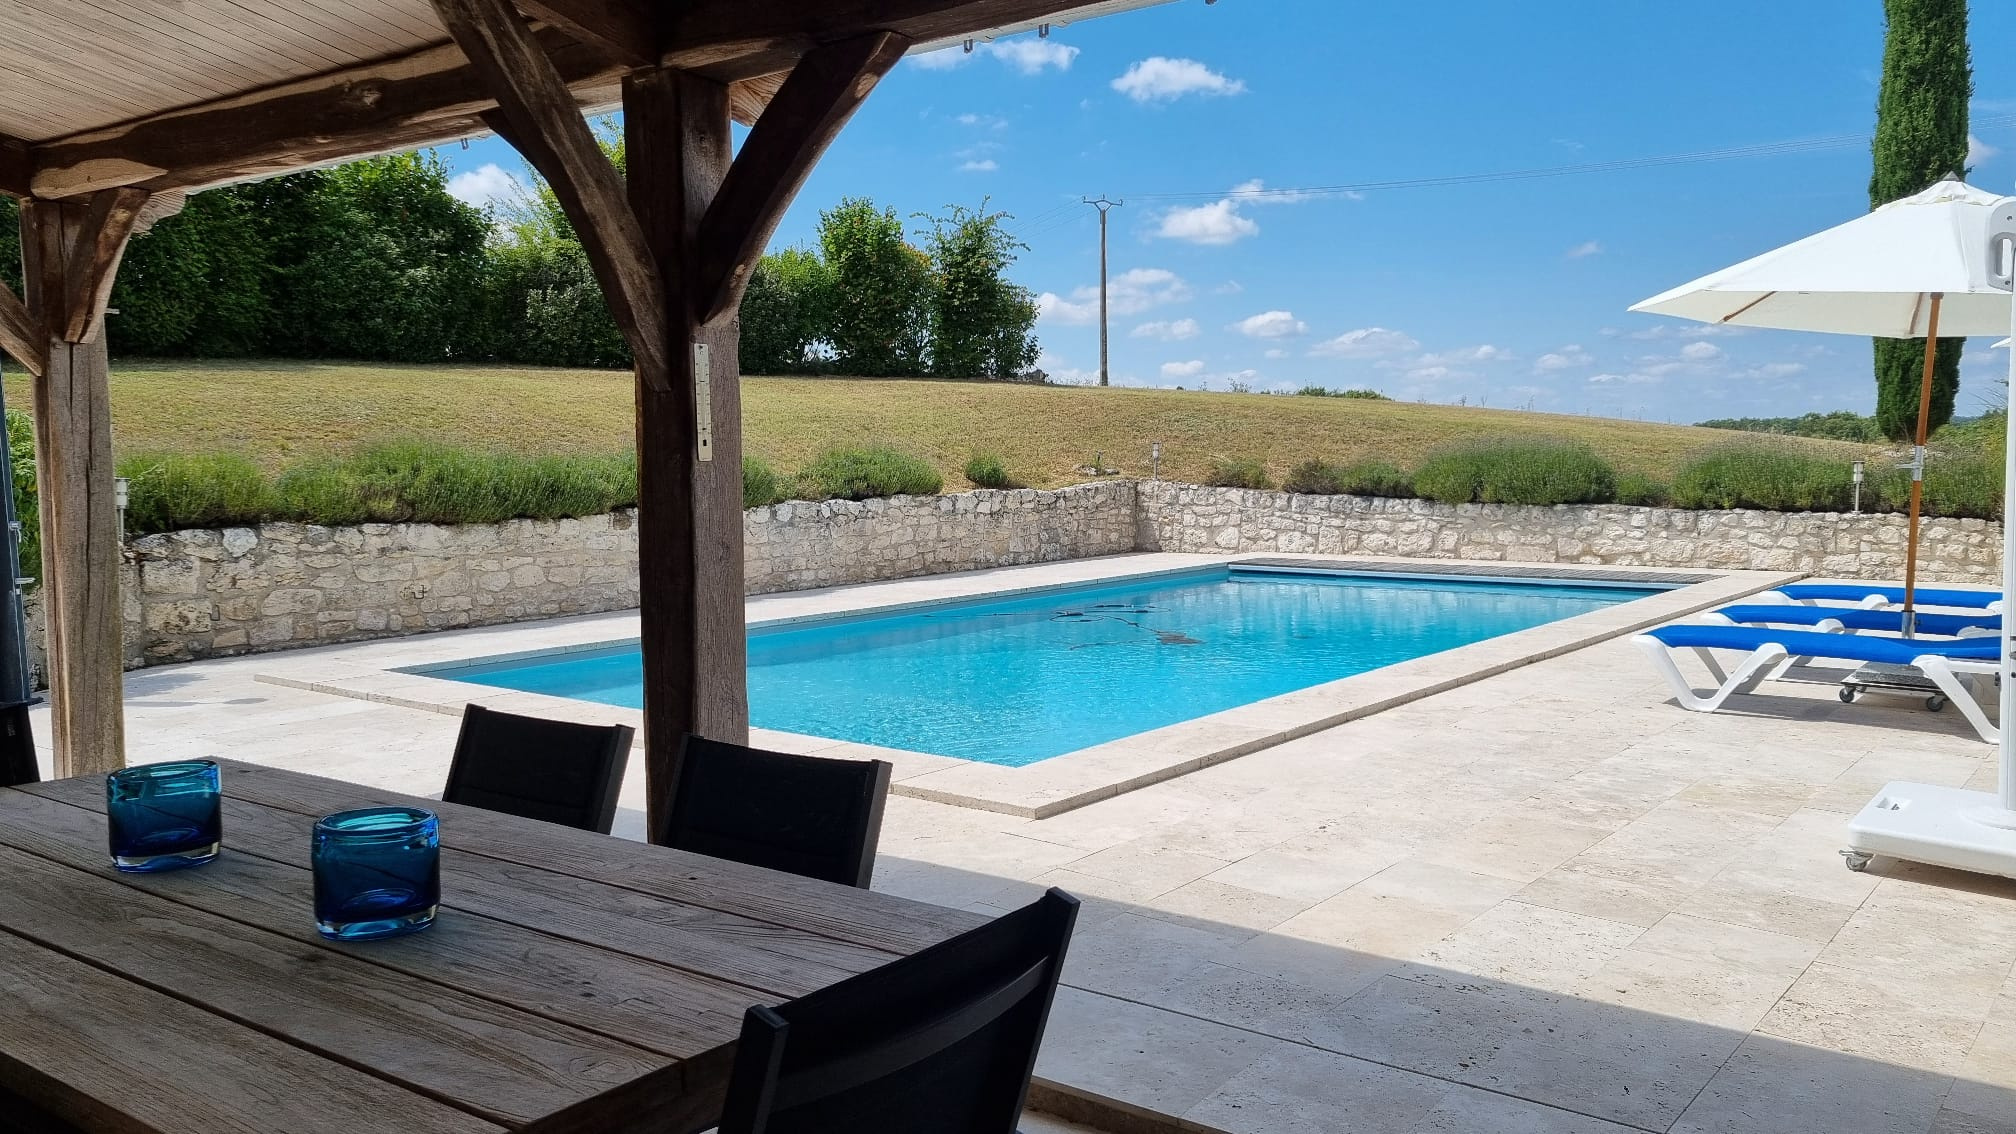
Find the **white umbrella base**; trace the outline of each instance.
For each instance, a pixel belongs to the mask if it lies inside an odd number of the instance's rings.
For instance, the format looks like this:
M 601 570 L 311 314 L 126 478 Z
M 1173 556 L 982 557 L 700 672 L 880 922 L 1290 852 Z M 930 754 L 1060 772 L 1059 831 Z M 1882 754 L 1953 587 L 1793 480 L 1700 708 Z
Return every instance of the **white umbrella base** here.
M 1881 855 L 1965 871 L 2016 878 L 2016 813 L 2003 809 L 1996 793 L 1895 781 L 1887 786 L 1848 823 L 1849 849 L 1843 852 L 1851 870 L 1862 870 L 1873 855 Z

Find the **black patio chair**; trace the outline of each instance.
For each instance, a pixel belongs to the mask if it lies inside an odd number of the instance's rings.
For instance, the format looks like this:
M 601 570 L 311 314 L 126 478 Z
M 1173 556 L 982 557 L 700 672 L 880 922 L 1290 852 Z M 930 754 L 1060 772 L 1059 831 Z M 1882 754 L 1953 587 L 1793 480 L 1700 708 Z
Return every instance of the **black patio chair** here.
M 446 801 L 607 834 L 611 828 L 634 731 L 625 725 L 592 725 L 509 714 L 470 704 L 466 708 L 457 745 L 442 798 Z
M 773 752 L 687 735 L 682 743 L 668 816 L 653 840 L 662 845 L 864 889 L 870 885 L 891 771 L 889 762 L 830 759 Z
M 718 1134 L 1013 1134 L 1023 1107 L 1080 902 L 1062 890 L 1052 889 L 1035 902 L 967 933 L 775 1008 L 757 1005 L 746 1012 Z
M 0 787 L 39 783 L 39 769 L 30 726 L 29 703 L 0 705 Z

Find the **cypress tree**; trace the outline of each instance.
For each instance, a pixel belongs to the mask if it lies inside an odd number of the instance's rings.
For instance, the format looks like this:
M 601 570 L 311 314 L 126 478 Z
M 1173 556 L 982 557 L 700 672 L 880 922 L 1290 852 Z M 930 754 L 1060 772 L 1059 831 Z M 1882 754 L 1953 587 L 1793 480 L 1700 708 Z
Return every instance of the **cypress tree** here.
M 1921 191 L 1948 174 L 1964 173 L 1968 147 L 1968 103 L 1972 93 L 1967 0 L 1885 0 L 1887 26 L 1870 184 L 1871 208 Z M 1923 370 L 1924 340 L 1874 339 L 1878 427 L 1892 440 L 1911 440 L 1915 435 Z M 1939 338 L 1928 432 L 1946 423 L 1952 416 L 1959 383 L 1959 364 L 1964 338 Z

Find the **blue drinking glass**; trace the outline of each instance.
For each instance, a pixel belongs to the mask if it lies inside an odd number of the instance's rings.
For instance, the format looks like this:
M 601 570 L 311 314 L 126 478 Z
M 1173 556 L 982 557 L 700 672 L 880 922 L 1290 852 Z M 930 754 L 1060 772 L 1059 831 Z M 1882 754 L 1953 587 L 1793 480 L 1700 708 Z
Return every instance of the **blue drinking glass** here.
M 106 776 L 109 849 L 116 869 L 127 872 L 149 872 L 201 865 L 216 858 L 221 848 L 221 804 L 219 768 L 213 761 L 200 760 L 156 763 L 122 768 Z
M 320 819 L 314 827 L 312 853 L 315 915 L 318 929 L 327 939 L 348 941 L 378 939 L 418 931 L 433 923 L 440 902 L 438 818 L 428 810 L 400 807 L 377 807 L 340 812 Z

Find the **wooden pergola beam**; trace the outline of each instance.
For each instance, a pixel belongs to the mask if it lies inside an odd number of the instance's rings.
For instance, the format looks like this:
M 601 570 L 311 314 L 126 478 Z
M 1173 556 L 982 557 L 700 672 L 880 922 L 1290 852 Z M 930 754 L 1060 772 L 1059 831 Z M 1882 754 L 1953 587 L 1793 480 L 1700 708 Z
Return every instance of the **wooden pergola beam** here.
M 910 41 L 894 33 L 876 32 L 812 50 L 801 58 L 743 144 L 699 229 L 694 292 L 703 324 L 737 309 L 748 279 L 784 212 L 823 153 L 884 74 L 900 60 Z
M 58 199 L 111 187 L 134 186 L 154 191 L 201 188 L 262 177 L 357 157 L 447 142 L 485 131 L 483 115 L 498 105 L 485 82 L 452 43 L 34 145 L 26 157 L 0 140 L 0 192 Z M 941 39 L 1071 11 L 1081 0 L 692 0 L 667 5 L 655 24 L 640 0 L 527 0 L 522 6 L 554 22 L 535 32 L 546 55 L 581 105 L 614 105 L 621 76 L 639 61 L 625 46 L 635 36 L 655 36 L 657 65 L 690 70 L 736 86 L 738 118 L 747 121 L 761 83 L 740 84 L 783 74 L 814 48 L 874 31 L 890 31 L 912 42 Z
M 517 6 L 527 14 L 596 49 L 612 60 L 634 68 L 656 65 L 659 56 L 656 18 L 639 0 L 517 0 Z
M 47 349 L 46 337 L 30 316 L 24 302 L 15 294 L 4 280 L 0 280 L 0 348 L 21 363 L 32 375 L 41 376 L 46 365 Z
M 639 221 L 628 205 L 623 178 L 604 155 L 564 81 L 509 0 L 434 0 L 435 9 L 499 105 L 489 121 L 546 179 L 584 246 L 613 316 L 631 348 L 640 378 L 655 389 L 670 389 L 664 286 Z
M 29 195 L 29 186 L 33 165 L 30 149 L 26 143 L 0 134 L 0 193 L 17 198 Z

